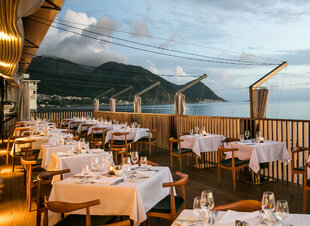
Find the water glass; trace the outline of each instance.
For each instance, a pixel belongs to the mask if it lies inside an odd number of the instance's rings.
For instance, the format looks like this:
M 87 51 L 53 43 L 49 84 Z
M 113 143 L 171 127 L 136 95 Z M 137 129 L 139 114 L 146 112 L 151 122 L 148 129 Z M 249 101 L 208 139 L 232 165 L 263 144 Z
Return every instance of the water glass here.
M 213 192 L 210 190 L 203 190 L 201 194 L 201 209 L 207 212 L 208 212 L 213 209 L 215 202 L 214 204 Z
M 198 134 L 199 130 L 199 126 L 195 126 L 195 133 Z
M 263 193 L 262 202 L 262 209 L 263 211 L 266 215 L 267 219 L 270 219 L 270 215 L 274 210 L 275 212 L 275 200 L 274 193 L 269 191 Z
M 144 168 L 146 168 L 147 164 L 147 157 L 145 156 L 141 157 L 140 158 L 140 165 Z
M 122 166 L 123 170 L 123 175 L 122 173 L 124 181 L 127 181 L 130 177 L 130 165 L 126 164 L 125 164 Z
M 261 136 L 261 132 L 260 131 L 256 131 L 256 140 L 260 138 Z
M 131 157 L 131 161 L 134 163 L 132 164 L 136 164 L 136 163 L 139 159 L 139 157 L 138 152 L 134 151 L 136 152 L 132 152 L 130 153 Z
M 250 131 L 248 130 L 245 131 L 245 136 L 247 139 L 248 140 L 250 136 Z
M 190 135 L 193 135 L 193 129 L 190 129 Z
M 130 157 L 127 157 L 123 158 L 123 165 L 129 165 L 130 167 L 131 163 L 131 158 Z
M 83 174 L 85 178 L 87 178 L 89 174 L 90 168 L 89 170 L 89 165 L 83 165 L 82 170 L 82 176 Z
M 245 139 L 244 134 L 240 134 L 240 139 L 241 143 L 243 143 Z
M 201 203 L 200 205 L 201 198 L 200 196 L 196 196 L 194 199 L 193 204 L 193 210 L 195 215 L 198 221 L 201 217 Z
M 279 200 L 277 201 L 276 210 L 277 216 L 279 216 L 281 221 L 282 223 L 286 217 L 287 218 L 289 213 L 289 209 L 288 202 L 285 200 Z

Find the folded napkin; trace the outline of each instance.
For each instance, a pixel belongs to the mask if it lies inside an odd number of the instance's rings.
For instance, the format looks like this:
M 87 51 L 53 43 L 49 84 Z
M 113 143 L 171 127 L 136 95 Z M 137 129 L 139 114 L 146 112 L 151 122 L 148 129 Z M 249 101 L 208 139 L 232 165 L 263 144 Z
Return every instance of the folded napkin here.
M 56 153 L 57 157 L 70 156 L 74 155 L 73 154 L 72 152 L 58 152 Z
M 91 149 L 87 151 L 90 153 L 97 154 L 103 153 L 103 150 L 101 149 Z
M 221 225 L 224 224 L 235 223 L 236 220 L 244 221 L 255 218 L 259 216 L 259 211 L 249 212 L 240 212 L 229 210 L 217 221 L 217 224 Z
M 98 179 L 96 178 L 92 178 L 91 177 L 90 182 L 102 184 L 110 184 L 110 185 L 123 178 L 120 177 L 103 177 Z
M 155 173 L 155 171 L 145 171 L 137 170 L 136 173 L 137 174 L 143 177 L 148 177 L 146 178 L 152 177 Z

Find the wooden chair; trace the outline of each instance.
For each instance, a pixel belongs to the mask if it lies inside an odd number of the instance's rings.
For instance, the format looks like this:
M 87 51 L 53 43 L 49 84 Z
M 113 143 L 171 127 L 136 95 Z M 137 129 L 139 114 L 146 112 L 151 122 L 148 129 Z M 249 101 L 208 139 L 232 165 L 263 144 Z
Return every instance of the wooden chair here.
M 305 154 L 303 153 L 308 152 L 307 156 L 309 157 L 310 152 L 310 148 L 308 147 L 295 147 L 292 152 L 292 162 L 291 160 L 292 165 L 291 169 L 292 177 L 292 185 L 291 189 L 292 195 L 294 192 L 294 182 L 295 174 L 300 174 L 304 176 L 302 177 L 306 177 L 306 172 L 305 167 L 302 163 L 301 167 L 297 162 L 297 157 L 300 152 L 302 152 L 303 157 L 304 155 Z
M 14 147 L 12 153 L 11 151 L 12 163 L 12 172 L 14 172 L 15 164 L 15 160 L 16 158 L 27 157 L 31 156 L 33 151 L 32 148 L 32 143 L 36 141 L 34 140 L 19 140 L 15 139 L 14 142 Z M 20 148 L 20 152 L 16 152 L 16 145 L 29 145 L 29 147 L 22 147 Z
M 165 183 L 164 182 L 163 187 L 169 187 L 171 188 L 170 195 L 167 196 L 155 205 L 152 209 L 147 212 L 148 220 L 148 225 L 150 225 L 151 221 L 151 217 L 155 217 L 164 218 L 170 220 L 171 222 L 172 223 L 185 207 L 185 185 L 187 184 L 188 180 L 188 176 L 189 175 L 178 172 L 176 172 L 177 175 L 181 177 L 178 181 Z M 175 186 L 180 186 L 181 190 L 181 196 L 174 196 L 174 187 L 177 187 Z
M 169 138 L 170 144 L 170 166 L 172 169 L 173 161 L 173 157 L 177 157 L 179 162 L 179 170 L 182 171 L 182 157 L 185 156 L 192 155 L 194 154 L 191 149 L 189 149 L 181 148 L 180 142 L 184 141 L 180 139 Z M 174 143 L 175 144 L 177 144 L 177 148 L 173 148 Z M 188 161 L 187 159 L 187 163 L 188 165 Z
M 41 225 L 41 215 L 44 211 L 44 196 L 49 194 L 43 194 L 43 186 L 51 183 L 53 176 L 60 175 L 61 180 L 63 179 L 62 176 L 63 173 L 69 173 L 70 171 L 70 169 L 64 169 L 66 170 L 52 171 L 45 171 L 40 173 L 37 177 L 38 184 L 37 187 L 37 195 L 36 202 L 37 206 L 36 225 L 39 226 Z
M 72 119 L 62 119 L 60 124 L 62 129 L 63 127 L 64 129 L 68 128 L 68 125 L 71 120 Z
M 32 189 L 38 185 L 38 183 L 37 176 L 40 171 L 33 172 L 33 166 L 37 167 L 40 163 L 36 162 L 38 161 L 34 159 L 30 157 L 30 158 L 21 157 L 21 164 L 24 166 L 26 174 L 26 201 L 28 208 L 29 213 L 31 211 L 32 195 Z
M 20 138 L 22 138 L 22 136 L 11 136 L 7 138 L 7 147 L 5 155 L 6 157 L 6 167 L 8 164 L 9 158 L 13 144 L 15 140 L 15 139 Z
M 261 210 L 262 205 L 260 201 L 252 200 L 241 200 L 243 201 L 239 201 L 223 205 L 215 206 L 213 210 L 216 211 L 223 211 L 232 210 L 240 212 L 251 212 L 259 210 Z
M 151 147 L 152 143 L 154 143 L 155 151 L 157 151 L 156 142 L 157 142 L 156 138 L 154 138 L 155 133 L 156 135 L 157 130 L 153 129 L 155 130 L 148 130 L 147 133 L 148 131 L 148 136 L 140 138 L 137 142 L 138 143 L 145 144 L 149 145 L 148 146 L 149 155 L 151 155 Z
M 126 154 L 127 156 L 128 152 L 129 145 L 132 141 L 131 140 L 127 140 L 127 135 L 130 133 L 128 132 L 112 132 L 111 137 L 110 145 L 110 149 L 114 154 L 114 160 L 115 164 L 117 164 L 119 154 L 121 157 L 121 162 L 123 162 L 123 155 Z M 115 140 L 115 137 L 121 137 L 125 139 L 119 140 Z
M 225 138 L 225 139 L 221 141 L 221 146 L 224 147 L 225 147 L 225 144 L 227 144 L 231 142 L 241 141 L 240 140 L 239 138 Z
M 81 137 L 82 137 L 86 138 L 87 136 L 89 127 L 93 126 L 93 124 L 82 123 L 81 126 L 80 138 Z
M 310 180 L 308 180 L 307 175 L 307 169 L 310 169 L 310 162 L 307 162 L 305 166 L 306 166 L 305 171 L 306 172 L 303 178 L 304 178 L 303 181 L 303 211 L 304 215 L 306 213 L 307 203 L 307 191 L 310 191 Z
M 90 144 L 93 148 L 100 147 L 104 148 L 105 144 L 105 138 L 106 128 L 97 127 L 93 127 L 92 130 Z
M 236 148 L 224 148 L 220 146 L 218 149 L 218 170 L 217 174 L 218 178 L 218 185 L 220 185 L 221 177 L 221 170 L 224 169 L 229 170 L 232 172 L 233 188 L 234 192 L 236 189 L 236 171 L 244 167 L 249 166 L 249 160 L 239 160 L 239 159 L 234 157 L 234 152 L 239 150 Z M 225 152 L 232 152 L 232 158 L 228 159 L 222 159 L 222 153 L 224 153 Z
M 68 215 L 56 224 L 54 226 L 71 225 L 77 226 L 81 225 L 86 226 L 96 225 L 124 226 L 131 225 L 130 220 L 126 220 L 122 222 L 114 223 L 116 224 L 110 223 L 116 218 L 109 216 L 90 216 L 90 207 L 95 206 L 100 204 L 100 200 L 99 199 L 81 203 L 71 203 L 56 201 L 45 202 L 43 226 L 48 226 L 48 210 L 57 213 L 67 213 L 86 208 L 86 215 L 72 214 Z

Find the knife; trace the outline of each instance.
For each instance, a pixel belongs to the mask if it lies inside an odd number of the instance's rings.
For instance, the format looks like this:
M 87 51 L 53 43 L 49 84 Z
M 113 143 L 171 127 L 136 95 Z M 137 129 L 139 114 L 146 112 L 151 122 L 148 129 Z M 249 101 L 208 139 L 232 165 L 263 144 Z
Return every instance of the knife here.
M 112 185 L 117 185 L 125 181 L 123 180 L 125 179 L 120 179 L 111 184 Z

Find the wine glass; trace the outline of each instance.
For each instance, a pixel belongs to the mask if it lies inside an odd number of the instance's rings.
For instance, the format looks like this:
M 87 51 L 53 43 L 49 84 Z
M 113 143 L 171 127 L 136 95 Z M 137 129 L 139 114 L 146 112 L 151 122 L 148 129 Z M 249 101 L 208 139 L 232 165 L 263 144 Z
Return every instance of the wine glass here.
M 193 133 L 193 129 L 190 129 L 190 134 L 192 137 Z
M 201 216 L 201 198 L 200 196 L 196 196 L 194 199 L 193 204 L 193 209 L 194 213 L 197 218 L 197 220 L 199 220 Z
M 262 204 L 262 209 L 263 211 L 266 215 L 267 219 L 270 219 L 270 215 L 275 209 L 275 200 L 274 193 L 269 191 L 263 193 Z
M 245 136 L 247 139 L 248 140 L 250 136 L 250 131 L 248 130 L 245 131 Z
M 243 143 L 245 139 L 243 138 L 245 138 L 244 135 L 245 134 L 240 134 L 240 139 L 241 143 Z
M 83 165 L 82 170 L 82 176 L 83 174 L 85 178 L 87 178 L 89 174 L 90 168 L 89 170 L 89 165 Z
M 147 157 L 146 156 L 142 156 L 141 158 L 140 156 L 140 162 L 141 166 L 145 169 L 147 165 Z
M 213 209 L 215 202 L 214 204 L 213 192 L 210 190 L 203 190 L 201 194 L 201 209 L 207 212 L 208 212 Z
M 129 157 L 125 157 L 123 160 L 123 165 L 131 165 L 131 158 Z
M 277 215 L 281 218 L 281 224 L 284 220 L 284 219 L 288 217 L 289 211 L 288 202 L 285 200 L 278 200 L 277 203 L 276 207 L 276 211 Z
M 139 159 L 139 157 L 138 152 L 134 151 L 136 152 L 131 152 L 131 161 L 134 163 L 132 164 L 136 164 L 136 163 Z
M 195 133 L 198 134 L 199 130 L 199 126 L 195 126 Z
M 260 131 L 256 131 L 256 139 L 259 139 L 261 136 L 261 132 Z

